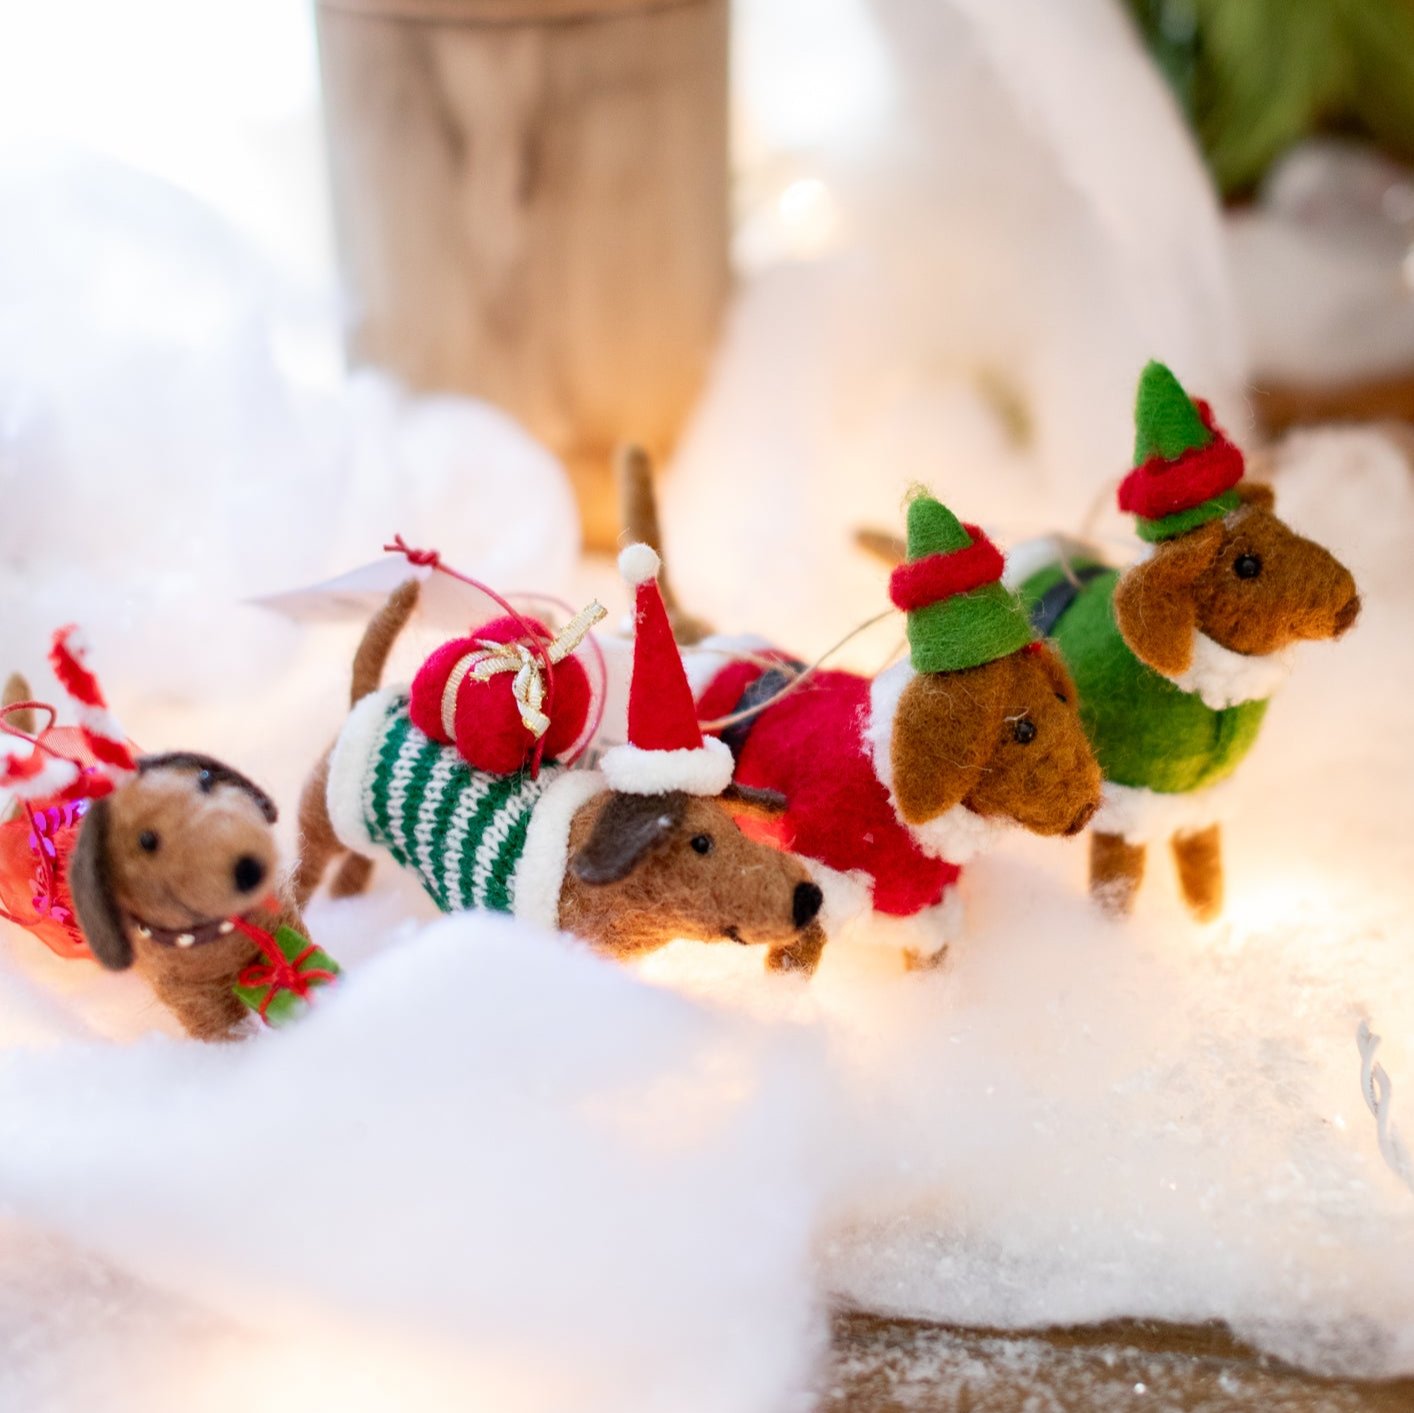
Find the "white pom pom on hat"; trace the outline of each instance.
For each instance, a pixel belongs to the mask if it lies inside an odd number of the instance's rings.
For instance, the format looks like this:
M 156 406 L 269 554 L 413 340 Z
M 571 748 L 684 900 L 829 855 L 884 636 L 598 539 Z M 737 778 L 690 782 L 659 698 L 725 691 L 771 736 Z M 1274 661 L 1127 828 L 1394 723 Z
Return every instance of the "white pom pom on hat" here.
M 618 567 L 621 576 L 628 584 L 635 587 L 657 577 L 660 567 L 660 558 L 650 545 L 640 542 L 629 545 L 622 550 L 618 558 Z
M 704 739 L 697 719 L 696 706 L 657 580 L 660 564 L 659 555 L 648 544 L 638 543 L 625 547 L 618 559 L 621 576 L 635 589 L 634 657 L 627 712 L 627 741 L 606 751 L 599 765 L 611 789 L 630 794 L 655 794 L 679 791 L 702 796 L 718 795 L 731 780 L 735 763 L 730 749 L 717 738 Z

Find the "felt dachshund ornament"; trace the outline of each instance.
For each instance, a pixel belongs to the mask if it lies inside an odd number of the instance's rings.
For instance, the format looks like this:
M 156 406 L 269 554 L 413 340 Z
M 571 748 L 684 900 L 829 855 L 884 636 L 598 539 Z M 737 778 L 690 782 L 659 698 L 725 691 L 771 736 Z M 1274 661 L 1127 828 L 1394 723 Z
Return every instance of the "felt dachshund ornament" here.
M 765 945 L 771 969 L 812 971 L 825 938 L 817 922 L 822 894 L 801 862 L 746 837 L 723 806 L 727 795 L 740 810 L 772 811 L 780 801 L 769 793 L 731 787 L 732 755 L 721 742 L 703 738 L 656 580 L 657 556 L 645 545 L 626 549 L 619 562 L 636 600 L 630 739 L 605 755 L 598 769 L 570 767 L 553 758 L 502 775 L 479 769 L 413 721 L 408 690 L 378 686 L 391 647 L 417 605 L 417 581 L 400 586 L 370 624 L 356 659 L 350 715 L 333 749 L 312 776 L 302 800 L 298 897 L 308 899 L 333 861 L 341 857 L 332 892 L 344 896 L 366 887 L 375 850 L 415 873 L 440 908 L 493 910 L 576 935 L 607 956 L 630 958 L 678 938 Z
M 893 571 L 891 600 L 906 614 L 910 656 L 873 679 L 842 671 L 815 671 L 792 690 L 799 664 L 753 640 L 707 637 L 690 656 L 702 720 L 728 722 L 721 734 L 734 753 L 737 783 L 783 794 L 787 808 L 766 826 L 779 844 L 820 863 L 830 879 L 863 879 L 876 921 L 897 920 L 899 928 L 874 927 L 872 936 L 897 939 L 912 965 L 935 964 L 963 925 L 956 887 L 962 866 L 1012 824 L 1043 835 L 1071 835 L 1082 830 L 1099 804 L 1100 775 L 1078 715 L 1074 686 L 1058 657 L 1035 639 L 1020 603 L 1001 583 L 1003 556 L 977 525 L 965 525 L 935 497 L 920 491 L 907 507 L 907 560 Z
M 279 895 L 274 802 L 243 774 L 211 757 L 189 752 L 136 756 L 108 709 L 96 679 L 86 664 L 86 645 L 74 629 L 57 633 L 51 659 L 59 680 L 75 703 L 85 760 L 38 748 L 26 759 L 8 758 L 3 784 L 27 799 L 42 796 L 50 807 L 73 805 L 78 825 L 65 859 L 67 892 L 81 936 L 93 958 L 112 971 L 136 968 L 191 1036 L 205 1040 L 231 1039 L 281 991 L 303 998 L 312 982 L 331 978 L 332 970 L 307 965 L 316 952 L 303 935 L 298 911 Z
M 1277 516 L 1271 487 L 1245 482 L 1243 453 L 1217 428 L 1207 404 L 1190 398 L 1167 367 L 1152 361 L 1142 373 L 1137 394 L 1135 465 L 1119 487 L 1119 508 L 1132 513 L 1149 553 L 1122 573 L 1050 541 L 1029 547 L 1021 589 L 1037 631 L 1052 638 L 1080 692 L 1081 715 L 1105 777 L 1104 802 L 1093 823 L 1090 882 L 1094 897 L 1113 912 L 1128 912 L 1142 880 L 1147 846 L 1169 839 L 1184 897 L 1196 917 L 1209 920 L 1222 910 L 1223 879 L 1217 786 L 1232 775 L 1257 739 L 1271 696 L 1285 678 L 1293 643 L 1339 637 L 1356 621 L 1360 601 L 1351 574 L 1324 548 L 1292 531 Z

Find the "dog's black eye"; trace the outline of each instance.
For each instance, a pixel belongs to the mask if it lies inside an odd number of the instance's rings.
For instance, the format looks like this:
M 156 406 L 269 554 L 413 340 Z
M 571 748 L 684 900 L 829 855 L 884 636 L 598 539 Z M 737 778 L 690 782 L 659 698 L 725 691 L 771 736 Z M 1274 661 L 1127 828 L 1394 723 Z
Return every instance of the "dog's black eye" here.
M 1259 556 L 1249 553 L 1244 553 L 1236 558 L 1233 565 L 1234 572 L 1239 579 L 1250 580 L 1259 576 L 1262 569 L 1262 562 Z
M 1013 723 L 1013 737 L 1018 744 L 1025 745 L 1031 743 L 1037 735 L 1037 728 L 1034 722 L 1027 716 L 1022 716 Z
M 138 845 L 144 852 L 155 853 L 159 846 L 159 837 L 155 832 L 149 829 L 141 832 L 138 837 Z
M 1056 700 L 1065 705 L 1069 705 L 1069 700 L 1068 696 L 1060 692 L 1055 693 Z
M 198 773 L 196 778 L 198 789 L 205 794 L 211 793 L 215 784 L 215 778 L 211 770 L 203 768 Z
M 693 837 L 690 841 L 691 848 L 700 855 L 707 855 L 714 849 L 714 841 L 711 835 L 705 834 L 700 834 Z

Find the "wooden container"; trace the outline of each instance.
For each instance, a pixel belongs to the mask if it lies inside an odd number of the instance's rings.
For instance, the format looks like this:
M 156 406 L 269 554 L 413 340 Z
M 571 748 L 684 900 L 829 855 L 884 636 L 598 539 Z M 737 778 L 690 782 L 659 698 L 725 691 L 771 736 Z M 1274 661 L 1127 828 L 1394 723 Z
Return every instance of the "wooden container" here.
M 321 61 L 339 253 L 351 302 L 350 356 L 386 367 L 416 389 L 470 392 L 503 406 L 567 461 L 578 488 L 590 544 L 610 545 L 618 534 L 610 468 L 614 446 L 633 438 L 658 457 L 668 454 L 701 383 L 728 290 L 728 0 L 317 0 Z

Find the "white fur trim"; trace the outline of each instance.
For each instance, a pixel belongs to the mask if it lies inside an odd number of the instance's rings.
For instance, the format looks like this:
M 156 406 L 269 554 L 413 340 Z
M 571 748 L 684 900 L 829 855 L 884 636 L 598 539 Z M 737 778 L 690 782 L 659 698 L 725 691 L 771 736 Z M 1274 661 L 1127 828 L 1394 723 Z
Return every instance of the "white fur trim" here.
M 842 873 L 816 860 L 801 856 L 796 856 L 822 892 L 822 904 L 818 919 L 828 937 L 833 938 L 842 931 L 870 913 L 872 908 L 871 879 L 861 871 Z
M 1161 793 L 1138 787 L 1125 786 L 1106 781 L 1102 788 L 1102 803 L 1090 826 L 1094 832 L 1119 835 L 1131 844 L 1160 844 L 1176 834 L 1192 833 L 1222 821 L 1231 795 L 1227 782 L 1205 789 L 1180 793 Z
M 550 930 L 558 930 L 559 904 L 567 868 L 570 825 L 575 814 L 589 800 L 608 787 L 600 771 L 570 770 L 550 785 L 534 806 L 513 885 L 513 915 Z
M 923 853 L 956 864 L 963 864 L 992 847 L 1010 828 L 1010 821 L 985 817 L 959 804 L 922 825 L 903 819 L 894 790 L 892 752 L 894 723 L 901 695 L 916 674 L 909 661 L 900 661 L 876 677 L 871 685 L 869 718 L 864 734 L 876 775 L 888 791 L 891 807 Z
M 331 753 L 326 799 L 329 817 L 335 836 L 344 847 L 366 854 L 376 847 L 367 832 L 363 809 L 363 787 L 370 759 L 381 738 L 390 700 L 407 692 L 407 686 L 393 686 L 370 694 L 359 701 L 350 713 Z
M 1048 567 L 1059 566 L 1085 559 L 1104 561 L 1102 553 L 1094 546 L 1068 536 L 1053 534 L 1022 541 L 1011 548 L 1006 555 L 1002 581 L 1005 586 L 1015 591 L 1037 572 Z
M 746 656 L 760 656 L 771 652 L 771 644 L 758 634 L 712 635 L 691 646 L 682 649 L 684 669 L 694 698 L 700 697 L 717 675 L 734 662 Z
M 1192 665 L 1183 674 L 1169 678 L 1182 692 L 1197 695 L 1212 710 L 1222 710 L 1242 703 L 1268 699 L 1284 684 L 1291 670 L 1293 654 L 1287 649 L 1267 655 L 1253 656 L 1236 653 L 1206 635 L 1199 633 L 1195 635 Z
M 966 921 L 965 905 L 959 887 L 951 885 L 940 902 L 913 915 L 904 917 L 873 913 L 847 931 L 848 940 L 901 952 L 910 951 L 921 957 L 931 957 L 964 934 Z
M 660 567 L 660 558 L 650 545 L 640 542 L 628 546 L 618 555 L 618 566 L 620 574 L 628 584 L 635 587 L 656 578 Z
M 8 771 L 28 761 L 32 747 L 29 743 L 12 738 L 0 739 L 0 782 L 9 797 L 16 800 L 42 799 L 68 787 L 80 776 L 80 769 L 75 763 L 64 757 L 45 755 L 40 769 L 32 776 L 7 777 Z
M 648 750 L 629 744 L 617 745 L 605 753 L 599 765 L 610 788 L 628 794 L 652 794 L 677 791 L 703 796 L 719 795 L 731 780 L 735 763 L 730 749 L 719 739 L 708 737 L 700 748 L 673 750 Z

